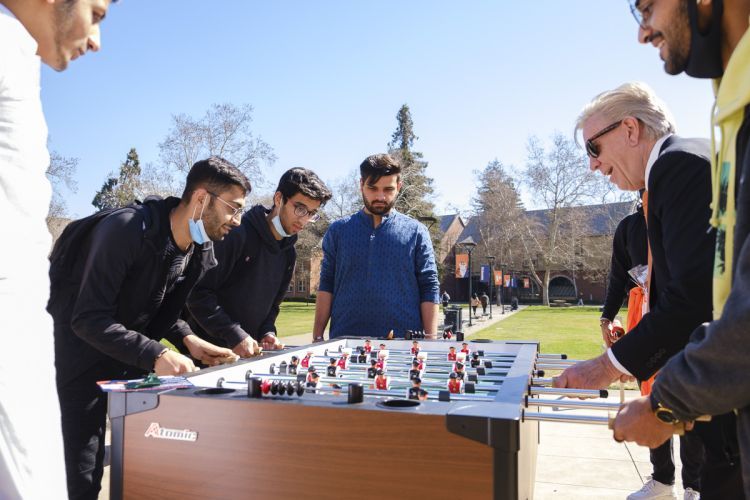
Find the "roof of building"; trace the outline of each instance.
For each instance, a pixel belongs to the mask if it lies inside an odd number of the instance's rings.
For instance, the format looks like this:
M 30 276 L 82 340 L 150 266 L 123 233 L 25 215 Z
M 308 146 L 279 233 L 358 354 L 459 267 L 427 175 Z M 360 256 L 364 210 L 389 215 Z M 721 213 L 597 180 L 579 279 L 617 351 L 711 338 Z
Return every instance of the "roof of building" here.
M 588 236 L 599 236 L 613 234 L 619 221 L 634 211 L 635 204 L 631 202 L 613 203 L 570 207 L 563 209 L 573 211 L 575 215 L 579 215 L 587 218 Z M 480 230 L 482 214 L 468 219 L 464 229 L 457 239 L 458 243 L 470 236 L 477 242 L 483 241 Z M 527 216 L 537 220 L 540 224 L 547 226 L 550 221 L 551 210 L 547 209 L 525 211 Z
M 446 215 L 438 216 L 440 223 L 440 229 L 443 233 L 448 230 L 455 219 L 458 218 L 460 219 L 459 214 L 450 214 Z

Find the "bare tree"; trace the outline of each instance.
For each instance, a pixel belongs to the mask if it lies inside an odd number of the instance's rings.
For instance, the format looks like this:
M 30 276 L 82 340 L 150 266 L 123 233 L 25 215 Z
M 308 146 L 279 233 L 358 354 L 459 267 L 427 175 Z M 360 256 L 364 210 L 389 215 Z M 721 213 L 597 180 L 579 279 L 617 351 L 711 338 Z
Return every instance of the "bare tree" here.
M 172 127 L 166 137 L 159 145 L 162 164 L 153 180 L 163 177 L 171 180 L 168 186 L 154 186 L 158 190 L 173 189 L 175 174 L 186 174 L 194 163 L 211 156 L 220 156 L 235 164 L 251 181 L 254 187 L 264 186 L 261 164 L 271 165 L 275 162 L 276 157 L 271 146 L 260 138 L 254 135 L 251 128 L 253 107 L 247 104 L 239 105 L 225 103 L 212 105 L 201 118 L 196 119 L 185 114 L 172 115 Z
M 56 217 L 61 218 L 67 216 L 67 205 L 64 199 L 65 190 L 76 194 L 78 187 L 77 183 L 74 178 L 79 160 L 78 158 L 69 157 L 65 157 L 54 151 L 50 152 L 50 162 L 46 174 L 52 186 L 52 196 L 48 214 L 48 218 Z
M 525 235 L 525 246 L 529 256 L 536 255 L 530 261 L 531 276 L 542 289 L 542 300 L 545 305 L 549 304 L 548 290 L 551 273 L 557 270 L 575 269 L 589 261 L 582 252 L 589 247 L 584 240 L 592 213 L 586 210 L 574 210 L 570 208 L 601 199 L 607 186 L 589 170 L 586 157 L 575 144 L 560 133 L 552 135 L 551 148 L 547 150 L 536 137 L 529 138 L 525 178 L 530 190 L 546 209 L 530 214 L 537 219 L 537 224 L 529 225 Z
M 362 206 L 362 199 L 360 189 L 360 179 L 359 172 L 355 169 L 350 172 L 345 176 L 335 180 L 330 184 L 333 195 L 332 199 L 328 202 L 325 208 L 325 213 L 330 220 L 334 221 L 350 215 L 358 211 Z

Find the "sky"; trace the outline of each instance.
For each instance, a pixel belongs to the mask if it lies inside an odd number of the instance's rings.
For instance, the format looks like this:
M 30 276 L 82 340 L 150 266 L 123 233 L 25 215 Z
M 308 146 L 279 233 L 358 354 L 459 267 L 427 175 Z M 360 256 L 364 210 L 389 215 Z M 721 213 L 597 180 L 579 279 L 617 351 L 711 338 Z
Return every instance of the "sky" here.
M 308 167 L 331 183 L 355 169 L 367 155 L 386 151 L 402 103 L 410 107 L 418 140 L 413 147 L 430 163 L 427 172 L 435 181 L 437 214 L 469 209 L 476 186 L 476 173 L 495 158 L 519 170 L 525 165 L 527 141 L 532 134 L 546 141 L 557 131 L 572 137 L 573 122 L 583 106 L 598 93 L 634 79 L 648 83 L 672 110 L 681 136 L 708 136 L 712 95 L 710 81 L 665 75 L 655 47 L 637 44 L 637 27 L 624 0 L 445 1 L 277 0 L 122 0 L 112 5 L 102 27 L 102 50 L 74 61 L 64 73 L 42 69 L 42 98 L 50 135 L 50 149 L 80 160 L 76 176 L 79 191 L 66 195 L 69 212 L 78 217 L 94 212 L 91 201 L 109 173 L 117 169 L 131 147 L 137 148 L 142 164 L 159 161 L 158 145 L 168 133 L 172 115 L 183 113 L 200 118 L 213 103 L 251 104 L 254 108 L 253 132 L 273 147 L 278 161 L 262 170 L 267 184 L 274 186 L 282 172 L 292 167 Z M 538 208 L 527 194 L 526 207 Z

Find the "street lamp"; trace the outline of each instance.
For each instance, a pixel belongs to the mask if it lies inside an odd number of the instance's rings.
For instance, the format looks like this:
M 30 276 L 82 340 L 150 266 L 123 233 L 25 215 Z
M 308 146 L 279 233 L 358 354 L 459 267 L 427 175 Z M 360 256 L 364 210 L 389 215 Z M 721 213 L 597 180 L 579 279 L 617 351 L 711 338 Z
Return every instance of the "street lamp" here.
M 499 294 L 500 300 L 501 314 L 504 315 L 505 308 L 504 305 L 504 299 L 503 295 L 504 291 L 504 269 L 505 265 L 501 262 L 500 265 L 499 263 L 501 272 L 500 295 Z
M 486 256 L 489 262 L 490 267 L 489 286 L 489 295 L 490 299 L 489 302 L 490 310 L 489 315 L 489 319 L 492 319 L 492 305 L 493 299 L 492 301 L 493 293 L 492 295 L 494 280 L 494 266 L 495 256 Z
M 478 245 L 471 236 L 469 236 L 457 244 L 463 247 L 468 253 L 468 266 L 469 288 L 469 321 L 468 326 L 471 327 L 472 325 L 471 302 L 472 296 L 472 264 L 471 257 L 473 249 Z

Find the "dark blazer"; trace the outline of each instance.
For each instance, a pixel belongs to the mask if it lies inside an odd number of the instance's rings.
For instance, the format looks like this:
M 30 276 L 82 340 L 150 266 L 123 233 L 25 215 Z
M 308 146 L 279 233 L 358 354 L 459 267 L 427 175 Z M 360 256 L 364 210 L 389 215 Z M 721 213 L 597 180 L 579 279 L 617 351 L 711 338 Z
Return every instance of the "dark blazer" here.
M 629 290 L 635 286 L 635 282 L 631 278 L 627 272 L 637 265 L 647 265 L 647 235 L 646 222 L 641 205 L 636 212 L 622 219 L 616 229 L 613 241 L 613 250 L 605 300 L 601 317 L 613 320 L 619 311 Z
M 232 348 L 249 335 L 259 341 L 268 332 L 276 333 L 275 321 L 279 312 L 279 306 L 285 295 L 295 266 L 296 256 L 294 245 L 298 239 L 296 235 L 276 241 L 266 221 L 267 210 L 261 205 L 256 205 L 243 216 L 241 224 L 221 241 L 214 244 L 218 266 L 207 273 L 191 294 L 187 304 L 188 322 L 196 334 L 218 345 Z
M 154 242 L 144 238 L 145 217 L 136 209 L 124 209 L 111 214 L 97 224 L 85 245 L 70 276 L 64 277 L 75 285 L 60 286 L 61 277 L 51 277 L 51 291 L 48 309 L 54 320 L 55 348 L 58 385 L 63 386 L 101 361 L 113 367 L 112 377 L 118 376 L 123 365 L 137 368 L 145 372 L 153 369 L 155 357 L 165 348 L 158 341 L 164 337 L 179 346 L 183 337 L 192 333 L 187 324 L 178 318 L 191 289 L 205 272 L 216 264 L 212 244 L 197 245 L 181 279 L 170 291 L 166 290 L 168 272 L 171 261 L 166 255 L 171 236 L 169 213 L 179 202 L 178 197 L 143 203 L 151 212 L 152 223 L 160 225 Z M 142 258 L 145 251 L 151 257 Z
M 711 184 L 709 163 L 710 149 L 708 141 L 700 139 L 686 139 L 672 136 L 663 144 L 660 155 L 652 167 L 648 181 L 648 234 L 652 255 L 652 271 L 650 295 L 650 311 L 634 329 L 612 346 L 613 353 L 618 361 L 639 380 L 646 380 L 665 364 L 669 358 L 684 348 L 693 330 L 702 323 L 712 319 L 712 279 L 715 231 L 707 231 L 710 214 Z

